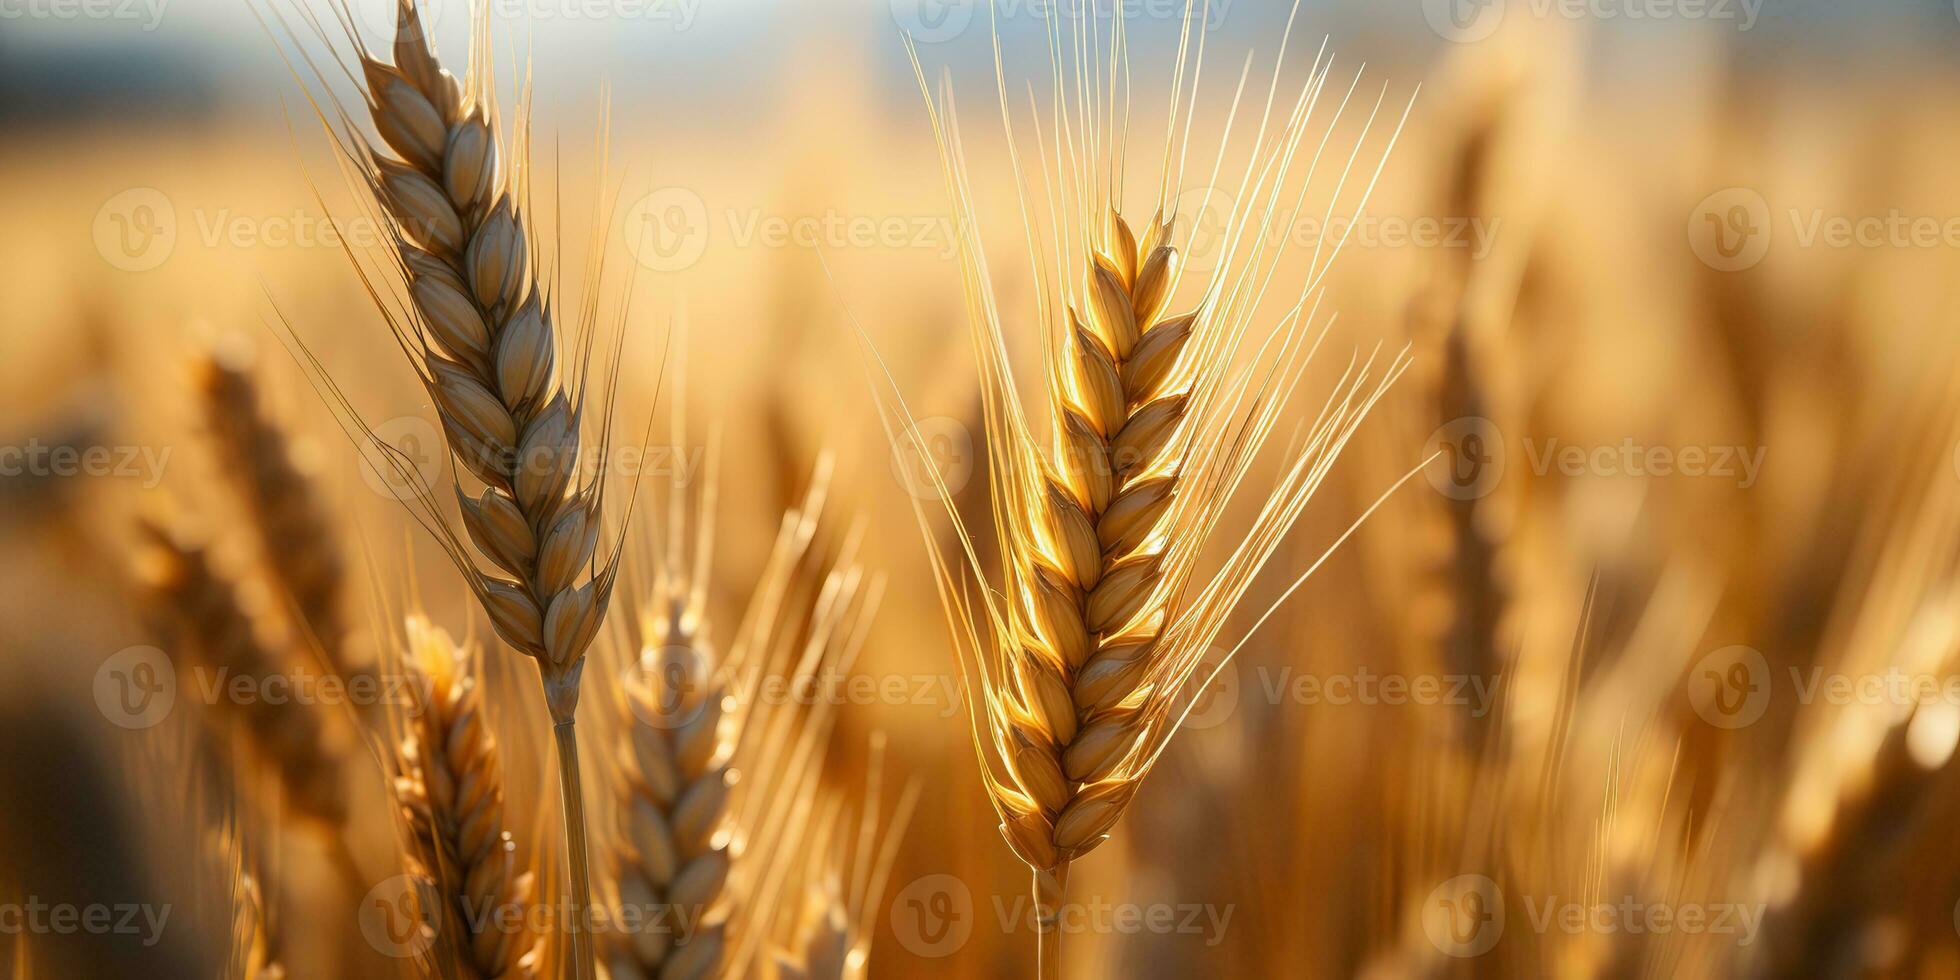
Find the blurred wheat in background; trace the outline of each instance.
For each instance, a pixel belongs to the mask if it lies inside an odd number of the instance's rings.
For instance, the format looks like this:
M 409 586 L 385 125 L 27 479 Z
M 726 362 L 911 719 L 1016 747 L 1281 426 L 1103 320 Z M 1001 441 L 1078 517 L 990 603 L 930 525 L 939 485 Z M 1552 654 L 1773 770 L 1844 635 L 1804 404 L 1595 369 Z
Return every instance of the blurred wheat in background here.
M 1960 496 L 1960 189 L 1950 173 L 1960 6 L 1773 2 L 1346 0 L 278 0 L 244 3 L 0 1 L 0 258 L 13 285 L 1 347 L 0 962 L 15 977 L 1935 977 L 1960 975 Z

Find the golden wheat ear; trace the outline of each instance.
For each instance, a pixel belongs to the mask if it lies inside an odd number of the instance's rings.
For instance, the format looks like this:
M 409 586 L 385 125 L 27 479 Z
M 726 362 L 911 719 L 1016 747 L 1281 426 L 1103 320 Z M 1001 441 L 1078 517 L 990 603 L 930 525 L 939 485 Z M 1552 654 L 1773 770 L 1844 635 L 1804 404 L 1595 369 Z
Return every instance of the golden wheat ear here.
M 437 923 L 435 960 L 459 965 L 469 976 L 526 977 L 540 974 L 545 947 L 527 925 L 537 920 L 536 851 L 522 848 L 507 811 L 502 752 L 487 714 L 481 683 L 481 651 L 462 644 L 418 614 L 407 618 L 401 666 L 417 700 L 405 707 L 394 741 L 392 783 L 408 836 L 410 873 L 425 879 L 441 909 L 430 917 Z
M 343 1 L 335 7 L 356 64 L 343 67 L 359 87 L 372 136 L 343 111 L 319 110 L 354 179 L 369 190 L 392 249 L 378 270 L 349 250 L 366 288 L 436 408 L 461 519 L 449 518 L 414 461 L 369 430 L 302 343 L 300 354 L 382 468 L 412 489 L 411 512 L 439 541 L 506 644 L 535 663 L 553 728 L 570 874 L 570 952 L 581 980 L 596 976 L 596 958 L 584 922 L 591 892 L 575 718 L 586 654 L 604 623 L 619 568 L 620 550 L 601 551 L 607 511 L 606 466 L 612 434 L 610 407 L 618 380 L 616 348 L 611 379 L 594 390 L 589 381 L 595 349 L 604 248 L 594 249 L 588 295 L 566 335 L 536 228 L 528 219 L 525 122 L 500 136 L 486 8 L 477 6 L 468 68 L 460 80 L 439 61 L 414 0 L 398 0 L 396 40 L 380 53 L 360 41 L 353 14 Z M 596 429 L 596 445 L 586 444 L 587 428 Z
M 622 923 L 632 913 L 661 910 L 653 920 L 679 926 L 617 933 L 607 955 L 613 977 L 744 975 L 764 944 L 788 860 L 779 849 L 806 810 L 835 711 L 824 697 L 811 706 L 777 703 L 771 691 L 804 690 L 850 668 L 863 642 L 882 584 L 853 565 L 857 533 L 848 534 L 831 568 L 820 570 L 816 556 L 833 464 L 820 459 L 802 504 L 784 515 L 766 567 L 754 586 L 746 612 L 723 645 L 708 607 L 719 455 L 711 451 L 699 486 L 677 481 L 671 491 L 661 554 L 655 558 L 636 633 L 622 648 L 617 778 L 620 812 L 612 862 Z
M 1278 67 L 1241 176 L 1210 181 L 1199 210 L 1225 197 L 1215 272 L 1188 289 L 1181 237 L 1206 215 L 1183 216 L 1185 139 L 1177 135 L 1179 112 L 1195 112 L 1205 32 L 1187 15 L 1171 86 L 1161 178 L 1147 224 L 1132 223 L 1122 206 L 1132 66 L 1121 29 L 1106 37 L 1080 18 L 1049 22 L 1054 119 L 1033 108 L 1041 165 L 1033 176 L 1023 167 L 1007 80 L 997 64 L 999 98 L 1038 291 L 1034 320 L 1043 329 L 1048 413 L 1040 422 L 1021 403 L 981 243 L 973 187 L 950 94 L 936 100 L 913 51 L 958 216 L 973 346 L 980 363 L 999 570 L 984 568 L 939 473 L 932 478 L 960 541 L 958 553 L 944 554 L 916 502 L 967 683 L 974 738 L 1004 837 L 1033 873 L 1042 976 L 1057 974 L 1056 920 L 1070 864 L 1105 841 L 1216 666 L 1202 664 L 1241 598 L 1298 518 L 1364 417 L 1406 367 L 1406 358 L 1353 360 L 1327 400 L 1299 430 L 1271 485 L 1243 497 L 1239 491 L 1299 389 L 1328 326 L 1319 313 L 1323 279 L 1342 246 L 1314 250 L 1297 294 L 1268 297 L 1286 257 L 1274 222 L 1292 219 L 1357 86 L 1330 88 L 1332 61 L 1322 51 L 1290 107 L 1278 101 Z M 1401 126 L 1380 147 L 1382 160 L 1357 194 L 1346 187 L 1384 102 L 1383 92 L 1338 171 L 1327 207 L 1362 210 Z M 902 400 L 874 375 L 887 432 L 897 442 L 912 422 Z M 1254 513 L 1250 528 L 1225 539 L 1221 527 L 1233 511 Z M 1226 160 L 1239 103 L 1235 96 L 1218 162 Z M 1255 321 L 1274 324 L 1268 337 L 1250 339 Z M 1200 576 L 1201 554 L 1223 559 Z

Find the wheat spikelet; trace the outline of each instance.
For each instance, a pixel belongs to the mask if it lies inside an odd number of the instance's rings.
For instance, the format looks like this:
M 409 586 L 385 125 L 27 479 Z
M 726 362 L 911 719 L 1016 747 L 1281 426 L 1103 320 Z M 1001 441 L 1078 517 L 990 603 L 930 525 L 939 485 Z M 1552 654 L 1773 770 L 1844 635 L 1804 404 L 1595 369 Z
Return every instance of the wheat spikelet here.
M 350 680 L 368 672 L 349 662 L 346 621 L 343 613 L 344 569 L 335 524 L 318 493 L 316 477 L 304 466 L 283 429 L 268 415 L 251 372 L 234 358 L 214 354 L 198 363 L 198 378 L 207 428 L 251 515 L 267 565 L 291 598 L 299 616 L 333 669 Z
M 421 871 L 433 878 L 444 907 L 437 937 L 454 945 L 450 952 L 462 975 L 474 977 L 530 977 L 539 974 L 540 946 L 531 934 L 498 922 L 498 917 L 527 912 L 534 898 L 534 875 L 525 868 L 505 813 L 503 770 L 499 747 L 485 715 L 477 675 L 477 655 L 418 615 L 408 619 L 405 664 L 421 695 L 399 748 L 400 774 L 395 778 L 396 792 L 417 841 Z M 522 924 L 529 915 L 514 916 Z
M 202 546 L 184 543 L 157 525 L 146 521 L 140 526 L 147 545 L 142 574 L 156 618 L 167 623 L 180 645 L 195 653 L 197 665 L 260 684 L 283 671 L 283 657 L 259 637 L 257 623 L 230 582 L 214 571 Z M 289 800 L 300 812 L 333 828 L 344 824 L 348 813 L 339 758 L 329 747 L 320 717 L 306 705 L 276 704 L 260 697 L 242 701 L 222 697 L 214 707 L 253 732 L 252 745 L 273 765 Z
M 1047 326 L 1048 436 L 1028 417 L 1015 393 L 998 305 L 991 296 L 971 187 L 950 100 L 934 100 L 915 57 L 959 215 L 969 310 L 981 374 L 1002 582 L 973 595 L 964 576 L 987 577 L 941 478 L 933 474 L 961 545 L 950 561 L 923 526 L 969 688 L 973 727 L 1002 831 L 1020 859 L 1032 869 L 1042 976 L 1058 972 L 1056 926 L 1070 863 L 1105 841 L 1178 725 L 1191 693 L 1210 681 L 1203 659 L 1253 576 L 1263 567 L 1367 412 L 1405 365 L 1399 356 L 1370 390 L 1373 361 L 1352 366 L 1254 507 L 1258 515 L 1218 569 L 1201 578 L 1197 565 L 1317 348 L 1319 283 L 1334 255 L 1315 254 L 1298 297 L 1264 343 L 1244 344 L 1279 268 L 1273 223 L 1281 208 L 1305 198 L 1318 153 L 1308 153 L 1305 175 L 1294 169 L 1309 130 L 1340 121 L 1314 119 L 1332 65 L 1318 57 L 1298 98 L 1271 128 L 1271 100 L 1225 229 L 1221 262 L 1196 303 L 1179 301 L 1178 201 L 1183 164 L 1176 133 L 1183 89 L 1197 80 L 1188 57 L 1195 29 L 1201 66 L 1203 30 L 1187 16 L 1172 87 L 1163 169 L 1152 218 L 1140 236 L 1118 207 L 1130 105 L 1114 79 L 1130 69 L 1121 30 L 1107 42 L 1082 21 L 1049 25 L 1057 115 L 1041 150 L 1045 194 L 1022 188 L 1022 201 L 1048 200 L 1047 223 L 1029 217 L 1028 239 L 1043 286 L 1036 321 Z M 911 423 L 900 399 L 880 397 L 891 435 Z M 1018 171 L 1010 101 L 1004 79 L 999 92 Z

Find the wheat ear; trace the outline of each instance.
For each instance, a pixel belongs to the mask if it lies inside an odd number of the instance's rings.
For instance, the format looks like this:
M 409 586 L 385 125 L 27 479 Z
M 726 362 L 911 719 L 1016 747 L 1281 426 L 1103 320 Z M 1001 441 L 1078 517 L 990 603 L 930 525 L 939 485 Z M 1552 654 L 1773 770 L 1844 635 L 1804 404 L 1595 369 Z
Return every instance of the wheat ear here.
M 532 933 L 498 925 L 510 910 L 525 912 L 534 900 L 535 876 L 525 868 L 506 818 L 501 753 L 484 711 L 478 679 L 478 655 L 418 615 L 408 619 L 406 667 L 420 697 L 400 748 L 402 772 L 395 778 L 396 790 L 417 843 L 422 870 L 434 880 L 444 905 L 439 933 L 461 974 L 468 977 L 529 977 L 538 975 L 542 948 Z
M 711 537 L 717 482 L 712 455 L 699 490 L 694 552 L 686 556 L 684 488 L 677 486 L 671 499 L 666 553 L 659 561 L 621 693 L 620 830 L 613 863 L 623 906 L 669 909 L 691 930 L 680 944 L 666 930 L 621 935 L 608 960 L 614 977 L 688 978 L 748 974 L 765 944 L 793 858 L 782 856 L 808 816 L 836 706 L 820 693 L 807 707 L 799 696 L 847 673 L 863 643 L 883 584 L 852 564 L 860 533 L 847 535 L 830 571 L 816 583 L 811 558 L 832 469 L 828 456 L 820 459 L 801 504 L 784 515 L 770 556 L 726 651 L 711 639 L 706 597 L 713 567 Z M 763 699 L 764 684 L 777 681 L 799 694 L 786 705 Z
M 728 716 L 731 680 L 711 637 L 705 606 L 706 583 L 688 576 L 662 575 L 646 607 L 643 628 L 647 644 L 640 654 L 640 667 L 623 687 L 628 706 L 621 761 L 623 839 L 613 861 L 621 903 L 630 907 L 686 910 L 692 923 L 719 903 L 732 867 L 732 839 L 727 826 L 736 728 Z M 689 935 L 677 946 L 671 930 L 642 930 L 619 938 L 609 962 L 614 978 L 704 976 L 718 973 L 727 941 L 719 922 Z
M 1330 120 L 1315 119 L 1332 65 L 1319 56 L 1291 109 L 1274 120 L 1272 94 L 1225 230 L 1220 265 L 1198 301 L 1179 306 L 1180 250 L 1174 243 L 1183 164 L 1177 119 L 1186 85 L 1195 90 L 1204 31 L 1187 16 L 1173 81 L 1162 171 L 1153 218 L 1140 237 L 1119 209 L 1130 106 L 1123 30 L 1106 39 L 1081 22 L 1049 24 L 1055 121 L 1035 121 L 1045 187 L 1019 189 L 1039 289 L 1036 320 L 1047 332 L 1048 425 L 1032 423 L 1020 402 L 977 228 L 981 224 L 950 98 L 936 101 L 913 52 L 960 221 L 963 270 L 984 398 L 993 507 L 1004 582 L 972 590 L 965 577 L 988 578 L 941 475 L 933 473 L 945 513 L 958 531 L 960 554 L 944 555 L 921 508 L 919 515 L 968 686 L 975 742 L 1005 838 L 1032 872 L 1040 975 L 1059 975 L 1058 919 L 1071 863 L 1105 841 L 1175 731 L 1190 700 L 1222 665 L 1201 664 L 1240 597 L 1276 549 L 1361 421 L 1406 364 L 1400 356 L 1374 381 L 1374 361 L 1353 363 L 1319 414 L 1300 430 L 1293 454 L 1255 505 L 1255 520 L 1209 578 L 1194 580 L 1198 562 L 1318 347 L 1320 283 L 1336 253 L 1316 252 L 1296 300 L 1256 351 L 1242 348 L 1280 266 L 1274 218 L 1304 200 L 1320 153 L 1300 153 L 1311 129 L 1338 125 L 1346 98 Z M 997 83 L 1016 173 L 1022 173 L 1007 83 Z M 880 399 L 890 437 L 911 422 L 900 398 Z M 1328 205 L 1333 211 L 1361 149 L 1358 141 Z M 1029 202 L 1046 199 L 1045 221 Z M 1353 206 L 1364 207 L 1372 177 Z
M 256 381 L 244 365 L 224 355 L 212 355 L 199 363 L 198 378 L 206 426 L 230 476 L 251 514 L 265 560 L 332 669 L 351 681 L 371 672 L 350 662 L 343 609 L 344 567 L 335 524 L 317 490 L 317 479 L 304 465 L 281 426 L 266 411 Z
M 182 542 L 162 528 L 146 521 L 140 526 L 148 545 L 142 572 L 157 618 L 166 621 L 181 647 L 194 651 L 204 667 L 260 682 L 282 672 L 282 658 L 260 638 L 255 619 L 241 601 L 232 583 L 214 571 L 202 547 Z M 331 828 L 340 828 L 348 818 L 340 761 L 327 747 L 319 714 L 303 705 L 274 704 L 260 698 L 243 701 L 221 699 L 217 706 L 254 733 L 253 745 L 271 762 L 290 801 L 302 813 Z
M 537 280 L 539 262 L 512 189 L 515 174 L 497 140 L 488 76 L 487 37 L 479 23 L 469 83 L 458 82 L 436 60 L 413 0 L 400 0 L 392 66 L 359 49 L 370 115 L 381 137 L 399 158 L 386 157 L 362 140 L 357 160 L 398 237 L 399 268 L 414 312 L 411 325 L 390 317 L 399 341 L 435 403 L 453 459 L 483 484 L 474 496 L 456 485 L 465 529 L 477 553 L 503 574 L 482 573 L 466 549 L 445 531 L 443 538 L 501 638 L 537 663 L 554 731 L 571 875 L 572 953 L 581 980 L 592 980 L 597 968 L 584 921 L 591 893 L 575 721 L 584 656 L 604 620 L 617 570 L 617 555 L 602 563 L 597 556 L 604 496 L 602 471 L 580 482 L 581 430 L 585 407 L 583 367 L 570 385 L 562 377 L 552 302 Z

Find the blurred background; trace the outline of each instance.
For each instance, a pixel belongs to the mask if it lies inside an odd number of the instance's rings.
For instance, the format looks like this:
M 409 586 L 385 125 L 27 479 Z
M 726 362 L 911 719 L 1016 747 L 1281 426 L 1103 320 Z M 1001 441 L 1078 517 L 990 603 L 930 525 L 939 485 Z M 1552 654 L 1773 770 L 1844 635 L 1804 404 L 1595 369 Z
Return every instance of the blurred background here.
M 1308 0 L 1276 70 L 1288 3 L 1213 0 L 1193 146 L 1216 154 L 1241 63 L 1297 92 L 1325 36 L 1339 87 L 1365 66 L 1356 100 L 1414 107 L 1364 217 L 1335 227 L 1303 217 L 1286 225 L 1293 249 L 1348 235 L 1326 291 L 1338 318 L 1309 383 L 1329 386 L 1352 351 L 1408 348 L 1415 365 L 1367 423 L 1227 635 L 1238 636 L 1400 476 L 1430 460 L 1237 653 L 1106 846 L 1078 865 L 1065 971 L 1080 976 L 1949 976 L 1960 970 L 1960 782 L 1950 762 L 1960 725 L 1960 414 L 1960 203 L 1955 4 L 1756 0 Z M 156 639 L 133 597 L 142 518 L 190 527 L 250 593 L 261 563 L 213 454 L 195 367 L 214 349 L 247 366 L 331 514 L 344 555 L 350 644 L 381 657 L 413 606 L 458 634 L 489 635 L 451 568 L 350 439 L 319 381 L 323 372 L 369 425 L 398 444 L 437 439 L 430 408 L 347 258 L 386 245 L 319 118 L 322 97 L 358 98 L 330 53 L 349 44 L 327 5 L 171 0 L 0 0 L 0 262 L 10 286 L 0 332 L 0 723 L 8 900 L 181 907 L 154 944 L 139 935 L 0 928 L 18 976 L 148 965 L 165 975 L 213 975 L 237 929 L 181 893 L 158 803 L 182 796 L 154 744 L 103 706 L 105 666 Z M 913 33 L 927 79 L 956 93 L 1003 317 L 1031 382 L 1041 363 L 1012 175 L 1004 166 L 988 5 L 960 0 L 489 0 L 499 93 L 528 110 L 531 201 L 569 307 L 590 289 L 621 332 L 619 419 L 635 432 L 650 418 L 677 460 L 720 459 L 711 612 L 732 634 L 786 509 L 801 500 L 820 452 L 836 454 L 829 518 L 864 528 L 861 561 L 888 585 L 858 671 L 880 687 L 839 707 L 826 781 L 860 785 L 873 731 L 889 736 L 888 769 L 922 788 L 869 936 L 871 973 L 991 976 L 1032 972 L 1026 874 L 1000 839 L 973 761 L 953 656 L 910 505 L 928 448 L 972 520 L 987 521 L 986 458 L 951 209 L 903 31 Z M 263 831 L 288 976 L 377 971 L 316 842 L 273 817 Z M 1127 19 L 1139 133 L 1158 132 L 1183 3 L 1140 1 Z M 1010 95 L 1046 81 L 1045 4 L 1000 2 L 997 22 Z M 392 842 L 381 770 L 350 776 L 360 873 L 386 877 Z M 527 673 L 502 665 L 511 705 L 496 718 L 518 782 L 548 780 L 547 750 L 526 728 Z M 891 445 L 879 427 L 854 320 L 906 395 L 921 437 Z M 428 4 L 440 52 L 462 59 L 475 3 Z M 392 0 L 350 0 L 345 26 L 373 46 L 391 37 Z M 1183 246 L 1200 272 L 1219 215 L 1198 213 Z M 556 818 L 542 784 L 511 791 L 545 834 Z M 1156 169 L 1139 165 L 1127 201 L 1148 208 Z M 1364 165 L 1385 147 L 1381 125 L 1360 144 Z M 328 731 L 364 763 L 346 718 Z M 646 600 L 623 586 L 617 616 Z M 1344 120 L 1332 146 L 1363 138 Z

